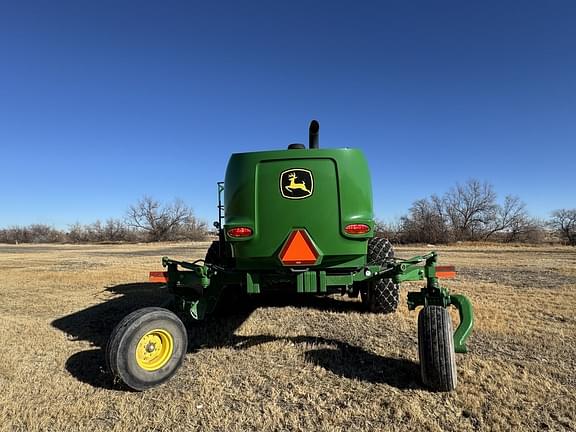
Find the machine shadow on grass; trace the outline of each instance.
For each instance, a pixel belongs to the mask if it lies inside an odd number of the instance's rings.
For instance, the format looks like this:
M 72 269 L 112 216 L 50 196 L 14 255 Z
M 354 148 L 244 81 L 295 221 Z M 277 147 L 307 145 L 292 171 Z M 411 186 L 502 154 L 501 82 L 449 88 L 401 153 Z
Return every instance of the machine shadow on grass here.
M 278 341 L 289 341 L 295 344 L 312 344 L 326 347 L 308 350 L 304 354 L 305 360 L 328 370 L 340 376 L 375 383 L 383 383 L 402 389 L 419 387 L 419 369 L 417 364 L 409 360 L 378 356 L 363 349 L 339 340 L 308 336 L 285 337 L 268 335 L 238 336 L 234 334 L 257 307 L 280 307 L 287 306 L 309 308 L 325 311 L 350 312 L 362 310 L 360 302 L 340 301 L 330 297 L 274 294 L 248 302 L 241 302 L 236 305 L 233 313 L 215 315 L 201 322 L 186 322 L 189 336 L 188 352 L 192 353 L 204 348 L 229 347 L 236 349 L 246 349 L 260 344 Z M 96 348 L 76 353 L 66 361 L 66 369 L 78 380 L 96 387 L 114 390 L 122 389 L 106 371 L 104 352 L 109 335 L 120 320 L 136 309 L 151 306 L 160 306 L 166 301 L 167 295 L 161 284 L 147 283 L 133 283 L 108 287 L 105 291 L 119 295 L 109 300 L 55 320 L 51 325 L 76 339 L 90 342 Z

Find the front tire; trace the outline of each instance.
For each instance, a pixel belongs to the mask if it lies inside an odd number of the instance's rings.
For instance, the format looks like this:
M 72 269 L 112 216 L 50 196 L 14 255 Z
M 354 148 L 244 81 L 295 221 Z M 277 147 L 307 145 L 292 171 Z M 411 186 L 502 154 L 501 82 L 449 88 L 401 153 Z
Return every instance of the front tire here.
M 187 350 L 187 334 L 184 324 L 172 311 L 157 307 L 149 307 L 140 309 L 126 316 L 114 329 L 109 339 L 106 349 L 106 359 L 108 368 L 115 378 L 121 381 L 133 390 L 142 391 L 161 384 L 171 378 L 181 366 Z
M 457 378 L 456 363 L 451 319 L 447 309 L 441 306 L 426 306 L 420 311 L 418 319 L 418 335 L 419 355 L 421 370 L 421 374 L 423 383 L 432 390 L 445 392 L 455 390 L 457 383 Z
M 392 313 L 396 311 L 399 303 L 399 285 L 394 283 L 392 279 L 388 278 L 384 278 L 376 281 L 366 282 L 361 286 L 360 291 L 362 302 L 370 312 L 386 314 L 387 313 Z M 376 237 L 369 240 L 368 247 L 367 261 L 368 265 L 378 265 L 383 266 L 394 258 L 394 250 L 392 245 L 386 238 Z

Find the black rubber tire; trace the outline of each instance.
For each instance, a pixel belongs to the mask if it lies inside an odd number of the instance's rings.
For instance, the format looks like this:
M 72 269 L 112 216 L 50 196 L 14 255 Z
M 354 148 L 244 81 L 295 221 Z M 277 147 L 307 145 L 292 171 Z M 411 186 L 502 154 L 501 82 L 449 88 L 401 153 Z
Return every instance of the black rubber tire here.
M 418 334 L 419 356 L 423 384 L 434 391 L 446 392 L 454 390 L 457 385 L 457 380 L 456 361 L 454 347 L 452 324 L 451 318 L 447 309 L 441 306 L 427 306 L 420 311 L 418 319 Z
M 223 290 L 213 313 L 216 315 L 226 316 L 234 312 L 241 303 L 245 300 L 245 296 L 240 285 L 234 284 L 232 285 L 226 285 Z M 212 242 L 206 253 L 205 260 L 205 264 L 213 264 L 227 268 L 233 266 L 233 261 L 230 244 L 224 244 L 228 249 L 225 253 L 225 257 L 220 257 L 220 241 L 217 240 Z
M 392 313 L 396 311 L 399 303 L 399 285 L 394 283 L 389 277 L 373 282 L 366 283 L 361 285 L 360 291 L 362 302 L 370 312 L 379 313 Z M 379 237 L 375 237 L 369 240 L 368 244 L 367 265 L 383 265 L 394 258 L 394 250 L 392 245 L 387 239 Z
M 114 377 L 122 382 L 130 388 L 137 391 L 142 391 L 161 384 L 171 378 L 182 364 L 186 353 L 188 340 L 186 328 L 180 319 L 172 312 L 166 309 L 157 307 L 147 307 L 135 311 L 125 317 L 114 329 L 108 341 L 106 349 L 106 361 L 108 369 Z M 136 350 L 139 342 L 145 334 L 155 329 L 159 329 L 170 334 L 173 341 L 173 351 L 166 364 L 154 371 L 149 371 L 139 366 L 136 357 Z
M 222 265 L 224 261 L 220 256 L 219 247 L 220 242 L 218 241 L 213 241 L 208 249 L 206 253 L 205 259 L 205 263 L 207 264 L 211 264 Z
M 206 264 L 214 264 L 220 267 L 229 268 L 233 268 L 235 264 L 235 260 L 232 256 L 232 249 L 229 243 L 224 243 L 224 256 L 220 256 L 220 242 L 221 241 L 217 240 L 212 242 L 207 251 L 204 260 Z

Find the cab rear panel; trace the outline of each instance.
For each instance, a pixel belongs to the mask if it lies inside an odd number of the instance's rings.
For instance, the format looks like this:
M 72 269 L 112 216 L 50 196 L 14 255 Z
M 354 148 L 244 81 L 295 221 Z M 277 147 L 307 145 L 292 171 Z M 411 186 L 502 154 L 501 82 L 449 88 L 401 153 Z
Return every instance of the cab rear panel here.
M 230 159 L 226 173 L 224 189 L 225 217 L 224 229 L 226 240 L 231 242 L 237 268 L 243 270 L 260 269 L 281 269 L 287 265 L 280 260 L 280 252 L 293 231 L 299 228 L 306 231 L 319 255 L 317 263 L 307 266 L 317 269 L 358 269 L 366 264 L 367 240 L 372 237 L 374 227 L 371 184 L 366 160 L 360 150 L 346 149 L 302 149 L 233 154 Z M 234 227 L 249 227 L 253 231 L 252 236 L 244 238 L 234 238 L 227 233 Z M 345 227 L 351 224 L 366 224 L 370 229 L 366 234 L 346 234 Z

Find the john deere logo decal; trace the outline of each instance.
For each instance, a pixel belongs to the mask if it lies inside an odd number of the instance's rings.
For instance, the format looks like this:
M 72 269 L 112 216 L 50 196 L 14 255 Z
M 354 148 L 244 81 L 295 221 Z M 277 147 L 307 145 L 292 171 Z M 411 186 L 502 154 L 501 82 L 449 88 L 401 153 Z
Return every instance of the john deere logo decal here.
M 314 186 L 312 172 L 305 169 L 294 168 L 289 170 L 283 171 L 280 176 L 280 188 L 282 196 L 289 199 L 303 199 L 312 195 Z

